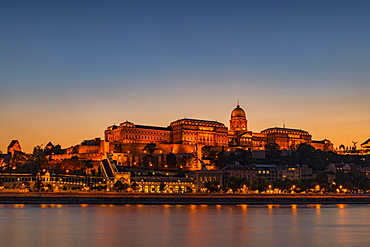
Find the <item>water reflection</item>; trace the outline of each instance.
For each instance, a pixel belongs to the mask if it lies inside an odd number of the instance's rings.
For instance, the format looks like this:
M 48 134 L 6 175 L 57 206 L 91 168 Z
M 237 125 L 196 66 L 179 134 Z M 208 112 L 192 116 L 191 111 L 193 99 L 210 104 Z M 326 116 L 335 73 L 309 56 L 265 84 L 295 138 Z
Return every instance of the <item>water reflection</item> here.
M 217 205 L 126 205 L 119 206 L 111 205 L 72 205 L 50 204 L 33 205 L 15 204 L 13 205 L 0 205 L 0 236 L 3 246 L 101 246 L 212 246 L 325 246 L 366 246 L 368 238 L 370 214 L 370 207 L 366 205 L 349 205 L 345 204 L 331 205 L 322 205 L 318 204 L 308 205 L 281 205 L 273 204 L 256 206 L 252 205 L 239 205 L 235 206 Z

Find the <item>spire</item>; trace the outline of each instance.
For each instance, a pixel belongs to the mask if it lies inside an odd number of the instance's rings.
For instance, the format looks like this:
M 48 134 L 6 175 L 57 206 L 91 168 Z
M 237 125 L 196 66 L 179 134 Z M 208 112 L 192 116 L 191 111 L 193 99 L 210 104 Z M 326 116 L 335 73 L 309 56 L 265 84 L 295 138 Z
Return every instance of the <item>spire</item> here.
M 237 108 L 240 108 L 239 100 L 237 100 Z

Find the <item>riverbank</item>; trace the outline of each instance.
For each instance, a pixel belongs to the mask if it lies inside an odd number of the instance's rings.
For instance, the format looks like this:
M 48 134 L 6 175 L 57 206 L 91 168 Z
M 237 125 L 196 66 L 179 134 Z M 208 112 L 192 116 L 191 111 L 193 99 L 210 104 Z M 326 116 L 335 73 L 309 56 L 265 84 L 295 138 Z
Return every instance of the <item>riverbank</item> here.
M 339 194 L 335 195 L 297 194 L 292 195 L 272 194 L 183 194 L 156 194 L 122 193 L 40 193 L 36 192 L 20 193 L 10 193 L 4 192 L 0 194 L 0 204 L 118 204 L 139 204 L 156 205 L 160 204 L 179 205 L 187 205 L 191 204 L 198 205 L 204 204 L 211 205 L 227 205 L 248 204 L 252 205 L 275 204 L 370 204 L 370 195 L 366 194 Z

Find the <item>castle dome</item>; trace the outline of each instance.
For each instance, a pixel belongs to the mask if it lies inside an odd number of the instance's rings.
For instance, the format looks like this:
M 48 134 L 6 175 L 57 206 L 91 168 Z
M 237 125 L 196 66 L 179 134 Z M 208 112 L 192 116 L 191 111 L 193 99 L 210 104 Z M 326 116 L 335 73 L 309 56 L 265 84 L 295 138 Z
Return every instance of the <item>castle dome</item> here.
M 236 108 L 232 111 L 231 116 L 231 118 L 237 117 L 241 117 L 246 118 L 246 115 L 243 109 L 239 107 L 241 106 L 238 104 Z

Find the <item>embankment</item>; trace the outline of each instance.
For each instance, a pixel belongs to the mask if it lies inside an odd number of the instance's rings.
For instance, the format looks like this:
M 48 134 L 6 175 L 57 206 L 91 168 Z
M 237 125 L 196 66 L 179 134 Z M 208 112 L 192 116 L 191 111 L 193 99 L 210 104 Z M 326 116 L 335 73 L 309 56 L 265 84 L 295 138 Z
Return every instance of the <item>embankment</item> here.
M 173 205 L 177 204 L 184 205 L 192 204 L 199 205 L 203 204 L 212 205 L 227 205 L 248 204 L 252 205 L 275 204 L 370 204 L 370 195 L 359 194 L 345 195 L 316 195 L 312 194 L 298 195 L 299 194 L 291 195 L 257 194 L 250 195 L 226 194 L 155 194 L 111 193 L 34 193 L 0 193 L 0 204 L 118 204 L 146 204 L 151 205 L 166 204 Z

